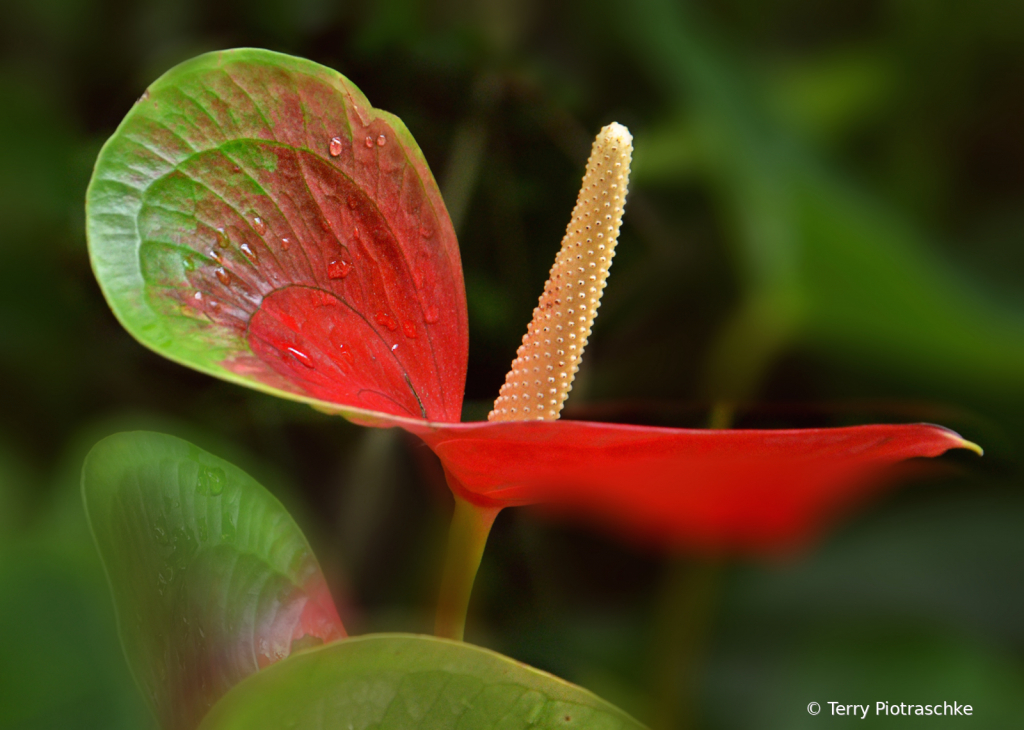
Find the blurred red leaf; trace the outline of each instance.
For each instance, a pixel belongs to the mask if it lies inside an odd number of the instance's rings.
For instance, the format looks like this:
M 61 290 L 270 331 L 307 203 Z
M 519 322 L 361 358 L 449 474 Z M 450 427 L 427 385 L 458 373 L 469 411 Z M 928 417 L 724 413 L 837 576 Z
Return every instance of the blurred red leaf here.
M 816 533 L 825 521 L 881 486 L 888 466 L 912 457 L 933 457 L 953 448 L 976 448 L 950 430 L 928 424 L 859 426 L 845 428 L 782 430 L 721 430 L 675 429 L 563 420 L 552 422 L 473 423 L 410 428 L 428 443 L 445 465 L 451 487 L 463 498 L 483 506 L 496 507 L 546 503 L 571 512 L 587 514 L 644 540 L 703 549 L 761 549 L 792 545 Z

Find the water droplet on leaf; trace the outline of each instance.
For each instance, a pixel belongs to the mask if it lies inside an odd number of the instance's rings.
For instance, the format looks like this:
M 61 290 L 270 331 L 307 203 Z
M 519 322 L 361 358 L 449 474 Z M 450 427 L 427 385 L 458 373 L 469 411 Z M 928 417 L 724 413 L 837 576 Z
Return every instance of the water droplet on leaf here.
M 344 344 L 339 344 L 338 346 L 340 351 L 339 356 L 339 363 L 342 367 L 343 372 L 347 374 L 350 373 L 355 361 L 354 357 Z
M 340 137 L 334 137 L 330 140 L 329 147 L 329 152 L 331 156 L 336 157 L 340 155 L 342 151 L 342 141 Z
M 228 238 L 225 232 L 223 227 L 218 227 L 215 231 L 216 236 L 215 241 L 216 245 L 222 248 L 227 248 L 229 244 Z
M 285 236 L 281 241 L 282 248 L 286 251 L 290 249 L 291 244 L 291 240 Z
M 398 323 L 393 316 L 386 312 L 380 311 L 375 316 L 377 323 L 391 331 L 395 331 L 398 327 Z
M 253 225 L 258 235 L 263 236 L 266 232 L 267 229 L 266 224 L 260 216 L 254 216 L 253 221 Z
M 418 334 L 415 327 L 414 323 L 406 319 L 401 326 L 406 337 L 413 339 L 417 338 Z
M 183 269 L 186 271 L 193 271 L 195 267 L 194 260 L 189 256 L 185 256 L 187 257 L 183 257 L 182 262 Z
M 226 475 L 224 471 L 218 467 L 212 467 L 204 466 L 200 468 L 197 486 L 197 493 L 202 494 L 208 494 L 212 496 L 218 496 L 222 494 L 226 483 Z
M 345 278 L 350 272 L 353 265 L 339 258 L 330 261 L 327 268 L 328 276 L 331 279 L 335 280 Z
M 296 360 L 306 367 L 311 369 L 314 368 L 314 362 L 306 353 L 293 347 L 287 347 L 287 352 L 291 354 Z
M 426 308 L 424 315 L 424 319 L 426 323 L 431 324 L 437 323 L 439 319 L 439 312 L 437 307 L 431 305 Z
M 365 139 L 365 143 L 367 148 L 372 148 L 374 143 L 372 137 L 368 136 Z
M 228 285 L 230 282 L 230 274 L 222 267 L 218 267 L 214 272 L 217 279 L 224 285 Z
M 258 260 L 257 255 L 254 250 L 250 247 L 248 243 L 244 243 L 240 245 L 240 249 L 253 264 L 257 264 Z
M 381 134 L 377 139 L 377 145 L 383 147 L 386 143 L 386 138 L 384 134 Z

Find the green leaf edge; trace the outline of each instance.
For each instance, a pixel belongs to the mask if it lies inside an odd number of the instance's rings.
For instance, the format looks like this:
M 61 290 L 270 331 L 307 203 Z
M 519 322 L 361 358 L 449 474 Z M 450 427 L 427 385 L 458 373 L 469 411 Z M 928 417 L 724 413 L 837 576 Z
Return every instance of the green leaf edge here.
M 490 649 L 467 643 L 428 635 L 401 633 L 378 633 L 351 637 L 325 645 L 300 651 L 250 676 L 233 687 L 217 702 L 201 723 L 197 730 L 232 730 L 231 713 L 235 702 L 243 704 L 250 692 L 259 694 L 262 683 L 274 682 L 277 675 L 297 667 L 301 670 L 303 664 L 332 660 L 322 655 L 337 652 L 357 651 L 365 645 L 379 642 L 447 646 L 468 652 L 478 658 L 494 660 L 508 667 L 508 671 L 521 673 L 523 686 L 548 694 L 552 684 L 569 696 L 556 698 L 580 703 L 609 714 L 621 720 L 623 728 L 646 730 L 645 726 L 621 709 L 588 690 L 550 673 L 536 668 Z M 423 665 L 422 669 L 429 670 L 431 666 Z
M 409 419 L 351 406 L 346 406 L 278 389 L 233 373 L 225 368 L 201 366 L 171 352 L 159 341 L 172 339 L 160 317 L 150 311 L 146 305 L 119 304 L 102 274 L 109 269 L 99 250 L 104 228 L 116 228 L 110 224 L 100 225 L 92 212 L 98 205 L 96 188 L 105 181 L 97 175 L 114 153 L 113 149 L 144 96 L 128 112 L 98 154 L 86 193 L 86 236 L 91 268 L 108 305 L 118 321 L 133 338 L 155 353 L 176 363 L 211 376 L 274 396 L 303 403 L 329 415 L 339 415 L 362 425 L 388 427 L 403 421 L 423 423 L 416 419 Z M 205 53 L 174 66 L 147 87 L 146 93 L 173 84 L 178 77 L 201 69 L 214 68 L 230 62 L 243 61 L 283 66 L 289 70 L 314 76 L 334 84 L 364 109 L 371 119 L 384 119 L 399 136 L 408 153 L 413 156 L 426 183 L 432 184 L 437 194 L 437 201 L 428 199 L 430 203 L 443 202 L 435 178 L 415 139 L 400 118 L 389 112 L 373 107 L 359 88 L 338 71 L 309 60 L 265 49 L 246 47 Z M 141 242 L 137 233 L 137 217 L 132 219 L 136 227 L 132 240 L 137 252 Z M 141 282 L 141 269 L 136 265 L 132 272 Z
M 276 503 L 286 515 L 294 521 L 284 504 L 257 480 L 240 467 L 197 446 L 186 440 L 173 435 L 150 431 L 135 430 L 111 434 L 98 441 L 88 452 L 83 462 L 80 481 L 80 492 L 89 532 L 100 559 L 114 612 L 120 646 L 127 666 L 134 682 L 154 718 L 159 721 L 156 710 L 146 693 L 144 685 L 133 664 L 122 628 L 121 612 L 115 594 L 114 583 L 97 534 L 92 514 L 90 513 L 86 481 L 90 464 L 105 445 L 135 435 L 155 436 L 176 441 L 196 450 L 206 459 L 219 468 L 236 472 L 265 491 L 268 499 Z M 303 531 L 295 524 L 296 529 L 310 553 L 315 555 Z

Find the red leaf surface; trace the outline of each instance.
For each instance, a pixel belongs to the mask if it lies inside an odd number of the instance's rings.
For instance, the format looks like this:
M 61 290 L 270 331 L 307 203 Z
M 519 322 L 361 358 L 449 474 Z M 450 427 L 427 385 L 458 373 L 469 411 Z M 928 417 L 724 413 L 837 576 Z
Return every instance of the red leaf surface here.
M 149 88 L 102 150 L 88 195 L 89 241 L 95 270 L 110 304 L 130 332 L 162 354 L 215 375 L 282 395 L 393 414 L 453 422 L 460 417 L 468 346 L 466 305 L 458 247 L 447 212 L 426 162 L 405 126 L 394 116 L 373 108 L 356 87 L 338 73 L 309 61 L 259 50 L 242 49 L 201 56 L 171 70 Z
M 404 425 L 425 440 L 441 459 L 453 489 L 465 499 L 484 506 L 499 507 L 546 503 L 574 513 L 585 513 L 646 540 L 710 550 L 775 548 L 789 545 L 816 533 L 834 515 L 880 486 L 889 466 L 911 457 L 933 457 L 953 448 L 978 448 L 949 430 L 928 424 L 859 426 L 846 428 L 786 430 L 704 430 L 659 428 L 577 421 L 473 423 L 415 428 Z

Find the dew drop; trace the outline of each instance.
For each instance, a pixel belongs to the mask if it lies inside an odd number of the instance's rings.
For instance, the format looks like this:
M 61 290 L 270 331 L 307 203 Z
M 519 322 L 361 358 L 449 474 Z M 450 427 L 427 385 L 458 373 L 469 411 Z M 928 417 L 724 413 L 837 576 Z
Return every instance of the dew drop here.
M 221 248 L 227 248 L 229 244 L 228 238 L 225 232 L 223 227 L 219 227 L 215 229 L 216 237 L 215 241 L 217 246 Z
M 398 346 L 397 342 L 396 344 L 395 344 L 391 347 L 391 351 L 393 352 L 397 350 Z
M 365 139 L 365 143 L 367 148 L 372 148 L 374 144 L 373 139 L 372 137 L 368 136 Z
M 351 264 L 339 258 L 329 261 L 327 269 L 328 277 L 333 280 L 343 279 L 348 275 L 353 268 Z
M 254 216 L 253 221 L 253 225 L 258 235 L 262 236 L 265 235 L 267 228 L 266 224 L 260 216 Z
M 285 236 L 281 241 L 282 248 L 286 251 L 290 249 L 291 245 L 291 240 Z
M 376 141 L 377 145 L 383 147 L 386 143 L 386 138 L 384 134 L 380 134 L 382 135 L 379 135 Z
M 214 272 L 217 279 L 224 285 L 228 285 L 231 281 L 230 274 L 222 267 L 218 267 Z
M 329 147 L 329 152 L 332 157 L 336 157 L 340 155 L 342 151 L 342 141 L 340 137 L 334 137 L 330 140 Z
M 314 368 L 314 363 L 310 356 L 304 352 L 293 347 L 287 347 L 286 350 L 299 362 L 306 367 L 311 369 Z
M 418 335 L 414 323 L 406 319 L 402 324 L 402 328 L 405 336 L 411 339 L 416 339 Z
M 187 257 L 183 257 L 182 262 L 183 269 L 186 271 L 192 271 L 196 268 L 194 262 L 190 256 L 185 256 Z
M 226 474 L 221 468 L 204 466 L 200 469 L 197 486 L 197 493 L 202 494 L 208 494 L 212 496 L 220 496 L 223 492 L 226 482 Z
M 258 258 L 256 252 L 250 247 L 248 243 L 244 243 L 240 245 L 240 249 L 253 264 L 258 264 Z
M 344 344 L 339 344 L 338 346 L 340 351 L 339 356 L 339 362 L 342 366 L 342 372 L 349 373 L 355 362 L 354 357 Z
M 220 263 L 222 260 L 221 254 L 215 249 L 211 249 L 208 253 L 208 257 L 217 262 Z
M 398 327 L 398 323 L 393 316 L 385 312 L 381 311 L 376 314 L 375 318 L 378 324 L 385 327 L 390 331 L 395 331 Z
M 439 320 L 439 312 L 437 307 L 431 305 L 426 308 L 424 315 L 424 319 L 426 323 L 431 324 L 436 324 Z

